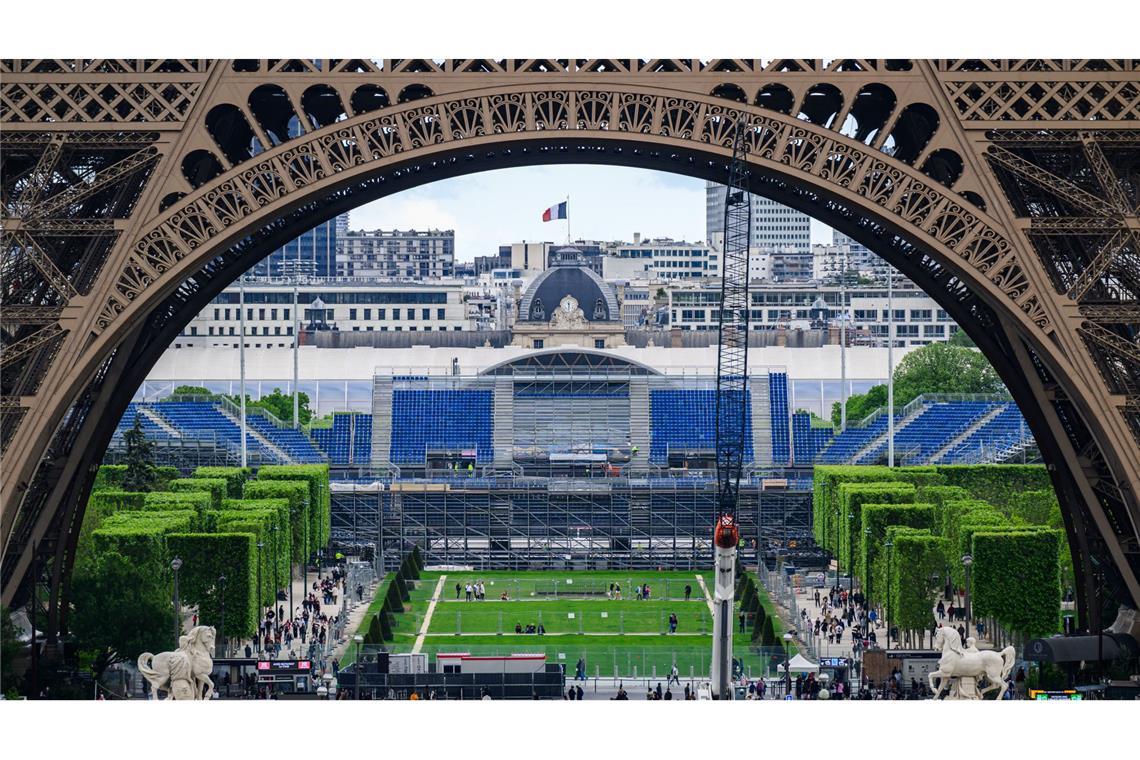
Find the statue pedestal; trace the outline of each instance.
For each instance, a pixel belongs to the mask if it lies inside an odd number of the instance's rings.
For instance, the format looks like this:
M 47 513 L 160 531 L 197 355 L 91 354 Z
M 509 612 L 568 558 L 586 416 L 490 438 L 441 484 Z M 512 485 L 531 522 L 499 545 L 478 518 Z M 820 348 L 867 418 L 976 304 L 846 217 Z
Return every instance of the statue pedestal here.
M 977 678 L 966 676 L 961 677 L 953 677 L 949 691 L 945 699 L 950 700 L 980 700 L 981 696 L 977 688 Z

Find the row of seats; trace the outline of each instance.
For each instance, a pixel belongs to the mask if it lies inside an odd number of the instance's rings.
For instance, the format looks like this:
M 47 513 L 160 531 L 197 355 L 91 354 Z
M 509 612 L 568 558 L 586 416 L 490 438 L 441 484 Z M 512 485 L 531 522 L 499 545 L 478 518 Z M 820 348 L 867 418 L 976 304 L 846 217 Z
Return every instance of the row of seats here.
M 769 383 L 769 398 L 771 421 L 772 454 L 773 462 L 781 464 L 788 461 L 791 446 L 789 438 L 789 423 L 788 419 L 789 411 L 787 373 L 770 373 L 768 377 Z
M 168 431 L 153 420 L 150 416 L 143 412 L 144 406 L 131 401 L 120 420 L 113 435 L 117 437 L 125 433 L 133 428 L 136 416 L 140 422 L 140 426 L 146 438 L 151 440 L 160 439 L 170 439 L 174 437 Z
M 659 464 L 667 463 L 669 450 L 701 449 L 714 450 L 716 443 L 716 390 L 685 389 L 681 390 L 654 390 L 650 392 L 650 462 Z M 745 461 L 751 461 L 753 457 L 751 429 L 752 431 L 750 392 L 745 392 Z
M 209 440 L 213 439 L 219 443 L 235 449 L 241 449 L 241 430 L 238 424 L 221 412 L 216 404 L 210 402 L 180 401 L 178 402 L 162 402 L 150 405 L 149 409 L 160 415 L 164 421 L 180 432 L 184 438 Z M 258 454 L 266 461 L 277 461 L 278 457 L 266 447 L 251 433 L 247 431 L 246 438 L 247 451 Z
M 908 461 L 924 463 L 935 454 L 997 405 L 993 402 L 940 402 L 926 405 L 915 415 L 908 420 L 903 420 L 895 434 L 895 449 L 897 455 L 905 455 Z M 875 464 L 887 454 L 888 443 L 883 440 L 858 459 L 857 464 Z
M 425 463 L 427 449 L 444 449 L 451 450 L 476 449 L 476 463 L 489 464 L 493 457 L 492 428 L 493 394 L 491 390 L 405 390 L 397 389 L 393 391 L 392 413 L 391 460 L 398 464 Z
M 806 412 L 798 411 L 794 414 L 792 422 L 795 463 L 800 464 L 814 462 L 820 451 L 824 449 L 833 437 L 834 431 L 832 427 L 811 427 L 811 415 Z M 775 460 L 778 465 L 782 462 Z
M 943 457 L 942 463 L 969 463 L 988 460 L 1000 460 L 1002 456 L 1016 446 L 1031 443 L 1032 437 L 1022 415 L 1016 405 L 1007 402 L 1000 412 L 960 442 Z
M 367 413 L 335 413 L 333 417 L 333 425 L 329 428 L 315 428 L 310 431 L 312 438 L 329 459 L 330 463 L 344 465 L 369 463 L 371 456 L 372 415 Z
M 321 463 L 323 459 L 310 438 L 300 431 L 290 428 L 279 428 L 274 425 L 266 418 L 258 414 L 247 414 L 247 422 L 250 427 L 283 452 L 294 462 L 303 464 L 314 463 Z

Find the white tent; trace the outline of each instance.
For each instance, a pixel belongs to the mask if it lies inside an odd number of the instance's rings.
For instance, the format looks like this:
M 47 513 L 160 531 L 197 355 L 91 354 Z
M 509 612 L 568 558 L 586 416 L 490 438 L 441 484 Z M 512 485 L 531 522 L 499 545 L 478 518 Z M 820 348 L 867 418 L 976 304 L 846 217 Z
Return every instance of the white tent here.
M 819 673 L 819 665 L 810 661 L 801 654 L 797 653 L 788 664 L 788 668 L 791 673 Z M 780 663 L 777 667 L 778 672 L 784 672 L 784 665 Z

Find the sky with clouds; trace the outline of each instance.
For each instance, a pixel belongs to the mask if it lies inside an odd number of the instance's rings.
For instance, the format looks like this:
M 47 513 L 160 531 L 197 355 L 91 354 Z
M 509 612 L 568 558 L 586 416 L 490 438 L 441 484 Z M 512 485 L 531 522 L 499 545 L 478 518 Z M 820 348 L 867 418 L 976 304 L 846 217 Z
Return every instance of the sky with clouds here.
M 542 211 L 570 196 L 570 232 L 575 239 L 631 240 L 635 231 L 646 237 L 667 237 L 695 242 L 705 239 L 705 181 L 671 173 L 632 168 L 592 165 L 552 165 L 496 170 L 447 179 L 395 194 L 352 210 L 350 218 L 350 229 L 455 229 L 457 261 L 472 261 L 474 256 L 496 254 L 499 245 L 525 240 L 563 242 L 566 238 L 566 221 L 541 222 Z M 830 242 L 830 229 L 813 220 L 812 242 Z

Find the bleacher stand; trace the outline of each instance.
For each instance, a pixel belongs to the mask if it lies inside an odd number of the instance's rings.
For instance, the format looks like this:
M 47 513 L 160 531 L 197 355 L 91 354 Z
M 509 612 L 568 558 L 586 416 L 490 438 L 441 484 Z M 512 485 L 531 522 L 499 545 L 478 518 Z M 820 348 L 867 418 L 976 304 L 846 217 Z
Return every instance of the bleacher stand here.
M 492 407 L 493 393 L 489 390 L 414 390 L 398 389 L 393 391 L 391 449 L 391 460 L 398 464 L 416 464 L 425 462 L 427 449 L 457 450 L 476 449 L 476 464 L 489 464 L 493 456 L 492 429 Z

